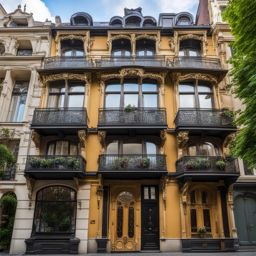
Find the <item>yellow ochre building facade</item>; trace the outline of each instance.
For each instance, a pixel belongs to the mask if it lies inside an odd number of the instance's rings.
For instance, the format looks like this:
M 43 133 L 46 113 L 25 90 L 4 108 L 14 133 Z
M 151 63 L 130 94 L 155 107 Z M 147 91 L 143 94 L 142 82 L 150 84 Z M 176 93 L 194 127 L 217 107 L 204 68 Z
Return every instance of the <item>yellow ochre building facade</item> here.
M 38 78 L 31 96 L 38 99 L 28 119 L 29 140 L 23 172 L 25 177 L 19 185 L 25 196 L 20 200 L 14 185 L 8 189 L 16 194 L 18 204 L 10 252 L 15 253 L 25 252 L 30 254 L 51 253 L 72 253 L 155 251 L 169 252 L 180 251 L 234 251 L 238 249 L 238 241 L 233 210 L 233 186 L 240 174 L 238 162 L 230 156 L 229 145 L 237 129 L 233 123 L 232 116 L 236 104 L 228 87 L 228 56 L 229 42 L 221 41 L 217 30 L 213 30 L 211 7 L 204 1 L 200 1 L 196 19 L 189 13 L 183 12 L 177 14 L 161 13 L 158 20 L 150 16 L 144 16 L 142 8 L 125 9 L 123 17 L 115 16 L 108 22 L 95 22 L 89 14 L 84 12 L 75 13 L 67 24 L 62 22 L 60 17 L 56 17 L 55 23 L 48 27 L 49 54 L 45 55 L 41 66 L 36 67 Z M 18 222 L 26 234 L 23 238 L 15 236 L 19 231 Z M 27 217 L 23 225 L 17 217 L 23 214 Z

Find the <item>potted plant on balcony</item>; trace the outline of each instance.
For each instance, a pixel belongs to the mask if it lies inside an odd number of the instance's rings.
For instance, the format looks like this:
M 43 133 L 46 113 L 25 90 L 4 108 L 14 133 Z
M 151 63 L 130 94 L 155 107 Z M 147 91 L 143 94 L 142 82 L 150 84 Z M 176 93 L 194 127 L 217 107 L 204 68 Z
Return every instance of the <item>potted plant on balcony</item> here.
M 196 159 L 192 159 L 188 160 L 185 164 L 185 168 L 190 170 L 199 169 L 199 167 L 198 163 Z
M 43 158 L 45 159 L 40 159 L 40 167 L 45 168 L 52 168 L 54 165 L 54 160 L 53 159 L 49 159 Z
M 185 168 L 187 169 L 196 170 L 200 169 L 204 169 L 204 170 L 209 168 L 210 166 L 209 160 L 206 158 L 195 158 L 197 159 L 192 159 L 188 160 L 185 164 Z
M 197 231 L 198 234 L 200 238 L 204 238 L 207 232 L 206 228 L 205 227 L 204 225 L 203 227 L 199 227 Z
M 114 165 L 114 169 L 125 168 L 129 167 L 128 166 L 129 159 L 126 157 L 120 157 L 116 159 L 115 158 Z
M 40 166 L 41 160 L 39 158 L 35 157 L 34 157 L 30 159 L 29 163 L 31 167 L 35 168 L 39 168 Z
M 64 157 L 56 157 L 54 160 L 55 167 L 62 169 L 66 168 L 65 167 L 65 162 L 66 162 Z
M 74 170 L 78 170 L 80 166 L 80 161 L 78 159 L 74 158 L 69 158 L 71 159 L 68 159 L 67 163 L 68 167 Z
M 225 170 L 226 163 L 225 162 L 223 159 L 221 159 L 217 161 L 216 162 L 215 164 L 217 169 L 221 170 Z
M 148 168 L 150 164 L 150 159 L 146 157 L 144 157 L 140 159 L 139 163 L 139 167 L 142 168 Z

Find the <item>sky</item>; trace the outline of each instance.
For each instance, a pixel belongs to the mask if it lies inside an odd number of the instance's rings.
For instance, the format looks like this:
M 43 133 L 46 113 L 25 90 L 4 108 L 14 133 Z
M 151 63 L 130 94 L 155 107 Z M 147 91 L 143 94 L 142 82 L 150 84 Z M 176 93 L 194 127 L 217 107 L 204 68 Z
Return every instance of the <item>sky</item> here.
M 144 16 L 150 15 L 158 19 L 159 13 L 171 12 L 175 13 L 183 11 L 187 11 L 191 13 L 195 16 L 199 0 L 0 0 L 0 2 L 7 12 L 13 12 L 20 3 L 23 9 L 26 3 L 26 11 L 34 14 L 34 20 L 41 21 L 45 21 L 47 19 L 55 23 L 55 16 L 60 16 L 63 23 L 64 22 L 69 22 L 71 15 L 77 12 L 86 12 L 90 14 L 94 21 L 109 21 L 112 16 L 124 16 L 124 8 L 133 8 L 142 7 L 142 12 Z

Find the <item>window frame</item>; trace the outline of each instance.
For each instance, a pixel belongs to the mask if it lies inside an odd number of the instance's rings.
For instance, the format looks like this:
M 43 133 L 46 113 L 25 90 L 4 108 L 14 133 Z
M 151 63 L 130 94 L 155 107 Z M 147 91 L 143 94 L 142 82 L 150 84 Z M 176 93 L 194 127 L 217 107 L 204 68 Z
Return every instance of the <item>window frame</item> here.
M 209 82 L 197 80 L 188 80 L 186 81 L 180 81 L 178 85 L 179 99 L 179 108 L 182 109 L 214 109 L 215 107 L 214 93 L 214 89 L 212 85 Z M 194 99 L 194 107 L 181 107 L 181 100 L 180 96 L 183 95 L 193 95 Z M 210 96 L 212 104 L 211 108 L 200 107 L 200 95 L 206 95 Z M 188 85 L 193 86 L 194 90 L 194 92 L 181 92 L 180 89 L 180 85 Z M 201 86 L 209 87 L 211 92 L 199 92 L 198 87 Z
M 106 101 L 107 95 L 120 95 L 120 100 L 119 107 L 115 108 L 124 109 L 127 105 L 125 107 L 125 95 L 129 94 L 138 95 L 138 102 L 136 107 L 139 108 L 156 108 L 156 109 L 160 108 L 160 94 L 159 96 L 160 85 L 154 80 L 146 79 L 142 80 L 138 78 L 134 78 L 136 79 L 128 79 L 123 81 L 122 83 L 117 80 L 110 81 L 105 84 L 104 104 L 104 108 L 108 109 L 113 107 L 106 107 Z M 155 107 L 144 107 L 144 101 L 143 96 L 145 95 L 156 95 L 157 97 L 157 106 Z M 129 82 L 132 84 L 138 84 L 138 90 L 136 91 L 125 91 L 124 86 L 125 84 L 129 84 Z M 156 85 L 156 91 L 143 91 L 143 84 L 151 84 L 149 83 Z M 120 90 L 112 91 L 107 92 L 107 86 L 112 85 L 114 84 L 119 85 L 120 85 Z
M 79 142 L 75 140 L 65 139 L 59 139 L 55 140 L 52 140 L 48 142 L 47 143 L 46 152 L 45 152 L 47 156 L 61 156 L 59 155 L 60 154 L 56 155 L 56 146 L 57 142 L 63 141 L 68 142 L 68 152 L 69 152 L 67 156 L 78 156 L 80 155 L 80 149 Z M 71 144 L 72 144 L 76 145 L 77 153 L 77 155 L 71 155 L 70 152 L 71 148 Z M 51 145 L 54 145 L 54 150 L 53 148 L 54 153 L 53 155 L 49 155 L 49 149 Z M 66 156 L 67 155 L 64 155 L 62 156 Z

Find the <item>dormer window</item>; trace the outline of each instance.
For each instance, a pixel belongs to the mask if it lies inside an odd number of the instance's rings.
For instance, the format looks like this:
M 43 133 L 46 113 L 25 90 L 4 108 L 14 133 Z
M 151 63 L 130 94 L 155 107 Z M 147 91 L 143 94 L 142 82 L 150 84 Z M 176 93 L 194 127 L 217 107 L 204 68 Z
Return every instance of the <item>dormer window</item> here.
M 67 57 L 83 57 L 84 55 L 84 50 L 83 41 L 79 40 L 71 39 L 73 40 L 62 40 L 61 43 L 61 55 Z
M 177 15 L 175 20 L 177 21 L 175 22 L 177 26 L 189 25 L 193 25 L 193 16 L 189 13 L 181 13 Z
M 136 52 L 137 56 L 145 57 L 148 56 L 153 56 L 155 53 L 155 41 L 146 39 L 136 40 Z
M 131 56 L 131 45 L 130 40 L 126 39 L 117 39 L 119 40 L 114 40 L 112 43 L 112 55 L 115 57 L 127 57 Z
M 181 16 L 178 21 L 177 24 L 178 25 L 191 25 L 191 22 L 189 18 L 185 16 Z
M 70 20 L 71 25 L 86 26 L 92 26 L 93 24 L 92 18 L 88 13 L 82 12 L 77 13 L 73 14 Z
M 125 25 L 127 26 L 134 27 L 140 27 L 141 25 L 141 17 L 133 15 L 134 16 L 127 17 L 125 21 Z
M 27 19 L 16 19 L 14 20 L 9 23 L 9 27 L 28 27 L 28 23 Z
M 32 46 L 30 41 L 29 40 L 25 40 L 23 41 L 18 41 L 17 57 L 18 56 L 31 56 L 32 54 Z
M 201 56 L 202 47 L 201 46 L 201 41 L 193 39 L 187 39 L 182 41 L 181 40 L 180 45 L 179 56 L 184 57 L 194 57 Z
M 143 25 L 143 27 L 149 27 L 156 26 L 156 22 L 154 18 L 144 18 Z
M 110 19 L 109 25 L 119 27 L 123 26 L 122 25 L 122 18 L 118 16 L 114 16 L 116 17 L 111 18 L 111 21 Z

